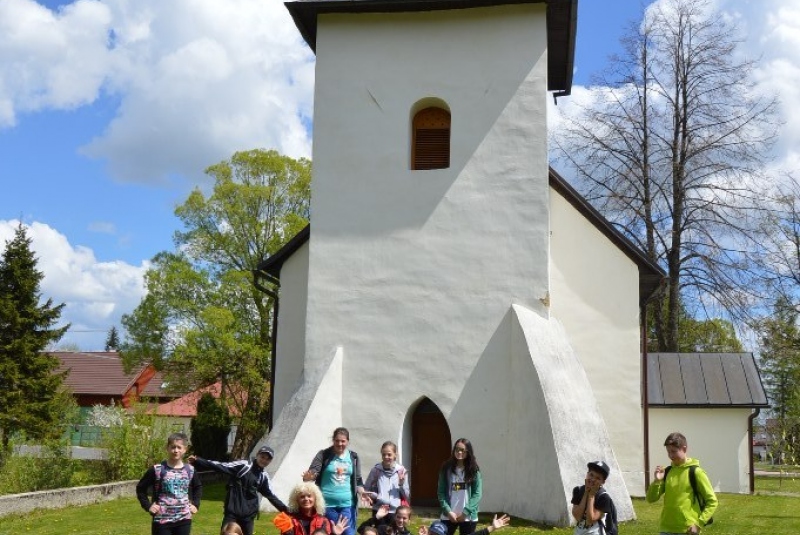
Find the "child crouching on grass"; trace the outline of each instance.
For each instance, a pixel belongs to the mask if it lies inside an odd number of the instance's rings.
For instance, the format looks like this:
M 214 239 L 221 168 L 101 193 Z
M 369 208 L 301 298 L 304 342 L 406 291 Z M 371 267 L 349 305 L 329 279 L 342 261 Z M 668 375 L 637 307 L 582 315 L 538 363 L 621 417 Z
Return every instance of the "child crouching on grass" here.
M 376 510 L 373 517 L 367 520 L 358 527 L 358 533 L 362 535 L 370 535 L 369 531 L 374 530 L 379 535 L 411 535 L 408 528 L 412 515 L 412 511 L 410 507 L 406 505 L 402 505 L 396 508 L 395 513 L 391 514 L 391 506 L 385 503 Z M 391 523 L 384 522 L 387 517 L 391 517 Z
M 506 514 L 501 516 L 495 515 L 491 523 L 486 527 L 476 531 L 471 535 L 488 535 L 495 531 L 506 527 L 510 522 L 510 517 Z M 418 535 L 447 535 L 448 531 L 448 526 L 443 522 L 439 520 L 433 522 L 430 527 L 421 526 L 418 531 Z
M 152 515 L 151 535 L 189 535 L 191 531 L 191 520 L 193 515 L 197 513 L 200 503 L 202 488 L 201 483 L 193 467 L 188 464 L 184 464 L 183 459 L 188 447 L 188 437 L 182 433 L 173 433 L 167 439 L 167 459 L 147 470 L 136 486 L 136 494 L 142 508 Z M 149 488 L 153 488 L 152 499 L 148 496 Z

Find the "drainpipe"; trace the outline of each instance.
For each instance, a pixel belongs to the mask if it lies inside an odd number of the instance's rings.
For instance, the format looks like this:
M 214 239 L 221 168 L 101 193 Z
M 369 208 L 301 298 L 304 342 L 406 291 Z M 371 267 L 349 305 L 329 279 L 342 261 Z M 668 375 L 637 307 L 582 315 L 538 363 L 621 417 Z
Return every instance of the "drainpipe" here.
M 271 431 L 273 427 L 274 411 L 274 396 L 276 357 L 276 349 L 279 307 L 279 299 L 280 279 L 260 270 L 253 270 L 253 277 L 255 287 L 273 299 L 273 318 L 270 338 L 271 342 L 270 369 L 270 381 L 268 421 L 269 430 Z M 260 281 L 262 277 L 275 286 L 274 290 L 262 285 Z
M 754 466 L 753 443 L 753 423 L 760 413 L 760 408 L 755 408 L 755 411 L 748 418 L 748 441 L 749 463 L 749 490 L 750 494 L 754 494 Z
M 643 415 L 643 431 L 645 491 L 648 487 L 650 482 L 649 477 L 650 473 L 649 456 L 649 410 L 648 387 L 648 365 L 647 334 L 647 315 L 646 304 L 642 305 L 640 314 L 642 319 L 641 326 L 642 332 L 640 338 L 641 342 L 642 362 L 642 383 L 641 387 L 642 393 Z

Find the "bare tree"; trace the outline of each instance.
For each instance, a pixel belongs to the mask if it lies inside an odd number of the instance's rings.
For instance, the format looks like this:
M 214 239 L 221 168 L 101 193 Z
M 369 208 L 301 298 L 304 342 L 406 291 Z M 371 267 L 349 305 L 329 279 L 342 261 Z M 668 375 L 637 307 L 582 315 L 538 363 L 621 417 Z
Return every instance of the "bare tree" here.
M 608 71 L 593 84 L 594 102 L 566 120 L 563 128 L 553 134 L 553 144 L 559 160 L 575 172 L 578 187 L 597 208 L 668 272 L 667 287 L 651 305 L 653 329 L 659 351 L 677 351 L 681 307 L 695 314 L 699 307 L 720 307 L 736 318 L 746 313 L 751 298 L 746 250 L 754 238 L 750 211 L 754 209 L 753 185 L 758 183 L 763 160 L 776 135 L 778 125 L 774 120 L 776 100 L 754 94 L 751 77 L 754 61 L 736 59 L 737 33 L 723 18 L 713 14 L 706 0 L 663 0 L 649 7 L 640 23 L 630 27 L 623 42 L 623 54 L 612 58 Z
M 752 262 L 761 269 L 763 280 L 766 284 L 766 293 L 774 298 L 775 304 L 781 303 L 783 308 L 800 311 L 800 182 L 794 174 L 788 174 L 778 178 L 770 188 L 763 191 L 761 202 L 764 208 L 759 227 L 758 248 L 753 251 Z

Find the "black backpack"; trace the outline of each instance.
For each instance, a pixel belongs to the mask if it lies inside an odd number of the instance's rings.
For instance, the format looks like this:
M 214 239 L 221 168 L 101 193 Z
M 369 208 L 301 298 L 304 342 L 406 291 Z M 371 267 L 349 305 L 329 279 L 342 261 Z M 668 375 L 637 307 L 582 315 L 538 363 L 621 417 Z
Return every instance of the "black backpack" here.
M 693 494 L 693 501 L 697 499 L 701 512 L 705 509 L 705 499 L 698 491 L 696 473 L 697 465 L 689 466 L 689 479 Z M 666 478 L 672 466 L 665 467 L 664 480 L 666 483 Z M 712 524 L 714 520 L 712 515 L 707 521 L 706 525 Z
M 600 523 L 601 531 L 606 535 L 618 535 L 619 532 L 618 527 L 618 521 L 616 508 L 612 498 L 604 489 L 598 496 L 604 494 L 608 495 L 609 502 L 611 507 L 609 512 L 605 514 L 605 521 Z

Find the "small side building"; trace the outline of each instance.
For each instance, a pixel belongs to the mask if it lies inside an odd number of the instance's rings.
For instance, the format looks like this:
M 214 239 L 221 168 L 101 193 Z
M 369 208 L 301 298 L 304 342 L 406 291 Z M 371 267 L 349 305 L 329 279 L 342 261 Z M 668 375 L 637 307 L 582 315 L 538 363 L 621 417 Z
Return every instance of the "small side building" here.
M 650 477 L 654 466 L 668 463 L 663 445 L 665 437 L 671 432 L 680 431 L 686 436 L 689 444 L 688 453 L 690 457 L 699 459 L 716 491 L 734 493 L 751 493 L 753 489 L 753 422 L 761 409 L 769 407 L 753 353 L 653 353 L 647 356 L 649 425 L 648 442 Z

